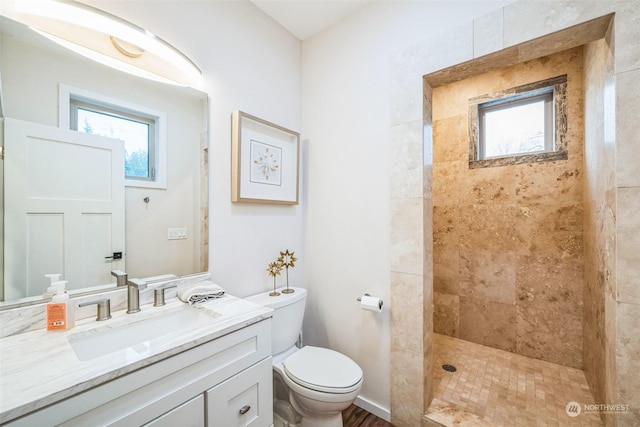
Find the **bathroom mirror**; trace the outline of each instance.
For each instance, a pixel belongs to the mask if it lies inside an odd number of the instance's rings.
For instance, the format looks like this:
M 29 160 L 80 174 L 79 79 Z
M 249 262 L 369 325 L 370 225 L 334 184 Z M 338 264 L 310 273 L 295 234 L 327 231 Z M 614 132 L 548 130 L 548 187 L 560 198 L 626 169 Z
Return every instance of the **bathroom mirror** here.
M 169 275 L 181 276 L 208 270 L 207 234 L 208 208 L 208 99 L 206 94 L 191 88 L 156 82 L 127 74 L 97 63 L 62 47 L 22 24 L 0 15 L 0 114 L 3 140 L 0 146 L 7 147 L 7 128 L 11 127 L 12 119 L 43 126 L 64 128 L 61 111 L 65 106 L 64 97 L 76 92 L 93 95 L 161 112 L 165 125 L 165 161 L 158 164 L 166 178 L 165 185 L 147 185 L 143 182 L 132 185 L 128 180 L 124 187 L 124 248 L 112 247 L 115 257 L 110 252 L 97 261 L 82 259 L 88 251 L 80 251 L 79 259 L 63 260 L 68 256 L 48 233 L 52 230 L 46 221 L 36 226 L 23 236 L 15 234 L 16 225 L 7 220 L 7 209 L 15 209 L 16 205 L 6 200 L 8 188 L 16 183 L 5 175 L 7 163 L 14 160 L 10 151 L 5 149 L 5 158 L 0 163 L 0 201 L 2 205 L 3 241 L 0 250 L 1 278 L 0 309 L 40 301 L 49 283 L 44 273 L 61 273 L 65 281 L 65 262 L 75 265 L 98 264 L 101 274 L 89 272 L 67 286 L 74 294 L 115 285 L 115 278 L 108 275 L 111 270 L 125 270 L 130 277 L 146 278 Z M 13 272 L 18 257 L 7 255 L 19 246 L 31 245 L 35 242 L 41 246 L 40 251 L 51 250 L 52 267 L 27 273 L 27 279 L 11 280 L 12 277 L 25 277 Z M 85 165 L 83 172 L 74 172 L 76 177 L 92 168 Z M 77 223 L 74 227 L 82 228 L 85 223 Z M 44 163 L 59 164 L 54 160 Z M 33 175 L 29 171 L 26 181 Z

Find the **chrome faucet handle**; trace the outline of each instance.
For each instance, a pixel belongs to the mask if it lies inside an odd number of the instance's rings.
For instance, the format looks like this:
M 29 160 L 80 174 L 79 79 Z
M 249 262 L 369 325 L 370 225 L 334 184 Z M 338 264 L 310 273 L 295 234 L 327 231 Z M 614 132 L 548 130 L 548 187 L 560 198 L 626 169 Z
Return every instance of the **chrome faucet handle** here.
M 117 287 L 127 286 L 128 277 L 127 273 L 120 270 L 112 270 L 111 273 L 112 276 L 116 277 L 117 281 Z
M 162 285 L 154 289 L 154 302 L 153 307 L 157 307 L 165 305 L 165 290 L 168 289 L 172 288 L 177 287 L 177 283 L 167 283 L 169 284 Z
M 147 288 L 147 284 L 143 279 L 133 279 L 127 281 L 127 314 L 131 314 L 136 313 L 140 311 L 139 296 L 139 291 Z
M 128 286 L 131 286 L 139 290 L 142 290 L 147 288 L 147 282 L 141 279 L 140 279 L 135 278 L 128 281 Z
M 107 298 L 99 299 L 78 304 L 78 307 L 82 307 L 91 305 L 96 304 L 97 306 L 97 316 L 96 321 L 102 321 L 107 320 L 111 318 L 110 309 L 110 300 Z

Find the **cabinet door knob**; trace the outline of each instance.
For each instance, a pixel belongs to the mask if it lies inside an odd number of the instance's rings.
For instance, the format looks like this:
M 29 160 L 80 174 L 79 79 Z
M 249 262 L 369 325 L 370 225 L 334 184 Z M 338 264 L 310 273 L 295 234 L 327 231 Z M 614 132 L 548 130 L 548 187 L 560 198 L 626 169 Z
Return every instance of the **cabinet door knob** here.
M 251 408 L 251 406 L 249 405 L 245 405 L 239 410 L 239 414 L 242 415 L 246 414 Z

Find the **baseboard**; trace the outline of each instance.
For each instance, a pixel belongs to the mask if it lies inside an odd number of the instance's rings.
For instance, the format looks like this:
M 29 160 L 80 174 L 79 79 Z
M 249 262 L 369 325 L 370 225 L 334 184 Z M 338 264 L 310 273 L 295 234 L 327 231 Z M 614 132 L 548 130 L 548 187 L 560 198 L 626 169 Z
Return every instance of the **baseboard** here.
M 373 402 L 362 396 L 358 396 L 353 403 L 357 406 L 386 421 L 389 423 L 391 419 L 390 414 L 390 410 L 381 406 L 378 404 Z

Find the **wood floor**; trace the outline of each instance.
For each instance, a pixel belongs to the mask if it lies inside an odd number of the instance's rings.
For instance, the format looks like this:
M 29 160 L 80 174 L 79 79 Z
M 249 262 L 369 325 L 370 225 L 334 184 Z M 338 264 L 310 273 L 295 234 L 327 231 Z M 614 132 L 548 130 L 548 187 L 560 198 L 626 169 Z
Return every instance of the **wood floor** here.
M 343 419 L 344 427 L 391 427 L 393 425 L 355 405 L 351 405 L 350 407 L 343 411 Z

